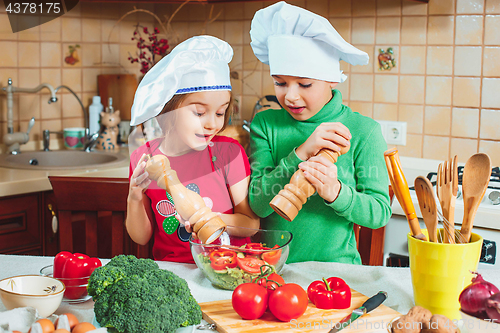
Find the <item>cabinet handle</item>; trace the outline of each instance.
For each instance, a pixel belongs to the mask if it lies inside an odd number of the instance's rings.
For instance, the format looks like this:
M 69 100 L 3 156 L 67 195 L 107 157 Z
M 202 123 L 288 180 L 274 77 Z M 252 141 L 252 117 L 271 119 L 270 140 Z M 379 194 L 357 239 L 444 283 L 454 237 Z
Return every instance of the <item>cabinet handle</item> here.
M 49 210 L 52 214 L 52 230 L 54 234 L 56 234 L 58 230 L 58 220 L 51 204 L 48 204 L 48 208 Z

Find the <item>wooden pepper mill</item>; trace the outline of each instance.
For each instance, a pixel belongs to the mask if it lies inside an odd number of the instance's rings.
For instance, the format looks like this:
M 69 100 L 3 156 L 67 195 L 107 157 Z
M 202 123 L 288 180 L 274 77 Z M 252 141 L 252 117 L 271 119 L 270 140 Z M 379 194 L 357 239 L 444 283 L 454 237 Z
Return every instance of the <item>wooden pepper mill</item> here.
M 297 215 L 299 211 L 306 202 L 308 198 L 316 192 L 316 190 L 312 184 L 305 178 L 303 171 L 299 168 L 292 176 L 290 181 L 273 199 L 270 204 L 274 211 L 287 220 L 292 221 Z M 342 147 L 340 152 L 335 152 L 329 149 L 321 149 L 315 156 L 323 156 L 335 163 L 340 155 L 345 154 L 349 149 L 349 147 Z
M 193 225 L 193 229 L 202 243 L 209 244 L 216 240 L 226 229 L 226 225 L 219 216 L 208 207 L 206 205 L 202 197 L 197 193 L 187 189 L 178 179 L 176 171 L 171 169 L 169 161 L 166 156 L 156 155 L 147 160 L 146 169 L 150 178 L 156 181 L 159 187 L 164 189 L 169 192 L 173 199 L 177 211 L 183 219 L 188 220 Z

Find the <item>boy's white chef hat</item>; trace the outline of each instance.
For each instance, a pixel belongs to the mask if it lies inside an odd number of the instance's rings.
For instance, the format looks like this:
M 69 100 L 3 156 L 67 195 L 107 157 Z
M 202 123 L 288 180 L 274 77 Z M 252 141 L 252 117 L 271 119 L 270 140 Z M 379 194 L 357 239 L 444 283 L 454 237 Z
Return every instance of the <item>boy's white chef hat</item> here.
M 228 63 L 232 60 L 233 50 L 228 43 L 215 37 L 203 35 L 193 37 L 177 45 L 171 52 L 152 67 L 142 79 L 136 91 L 131 112 L 131 125 L 137 125 L 158 115 L 162 110 L 165 104 L 176 94 L 182 94 L 201 91 L 231 90 L 230 73 Z
M 343 82 L 347 78 L 340 69 L 339 61 L 343 60 L 353 65 L 366 65 L 369 61 L 368 54 L 347 43 L 334 28 L 327 19 L 302 8 L 291 5 L 282 1 L 256 12 L 251 24 L 251 45 L 254 53 L 261 62 L 270 65 L 271 75 L 285 75 L 310 78 L 331 82 Z

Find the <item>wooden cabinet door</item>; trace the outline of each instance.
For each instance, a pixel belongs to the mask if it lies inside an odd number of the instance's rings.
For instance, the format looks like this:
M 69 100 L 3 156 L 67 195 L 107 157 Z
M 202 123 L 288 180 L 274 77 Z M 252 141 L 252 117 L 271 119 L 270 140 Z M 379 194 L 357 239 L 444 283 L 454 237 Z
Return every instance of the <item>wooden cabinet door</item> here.
M 0 199 L 0 253 L 7 254 L 42 254 L 42 222 L 39 218 L 40 196 L 39 192 L 38 193 L 25 194 L 7 197 Z
M 53 191 L 46 191 L 42 193 L 42 203 L 40 209 L 40 215 L 43 222 L 43 256 L 55 256 L 59 251 L 59 247 L 58 224 L 55 234 L 52 225 L 53 216 L 52 211 L 54 212 L 57 218 L 58 216 L 57 205 L 54 193 Z

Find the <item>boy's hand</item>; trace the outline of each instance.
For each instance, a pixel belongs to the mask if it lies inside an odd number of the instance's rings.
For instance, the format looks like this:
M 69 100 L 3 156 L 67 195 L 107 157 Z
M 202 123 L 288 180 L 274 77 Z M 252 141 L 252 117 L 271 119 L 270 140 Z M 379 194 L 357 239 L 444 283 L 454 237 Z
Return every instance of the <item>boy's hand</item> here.
M 303 144 L 296 149 L 296 153 L 299 158 L 306 161 L 313 156 L 315 156 L 321 149 L 326 148 L 340 153 L 341 147 L 349 147 L 351 136 L 349 129 L 341 123 L 337 122 L 324 123 L 320 124 Z
M 142 200 L 142 195 L 152 181 L 148 178 L 149 174 L 145 169 L 146 165 L 146 156 L 144 153 L 138 162 L 138 163 L 130 179 L 129 194 L 129 200 Z
M 315 156 L 310 158 L 307 162 L 303 162 L 299 164 L 299 167 L 304 173 L 305 178 L 315 187 L 319 195 L 325 200 L 332 203 L 337 197 L 342 186 L 337 178 L 337 167 L 333 162 L 322 156 Z

